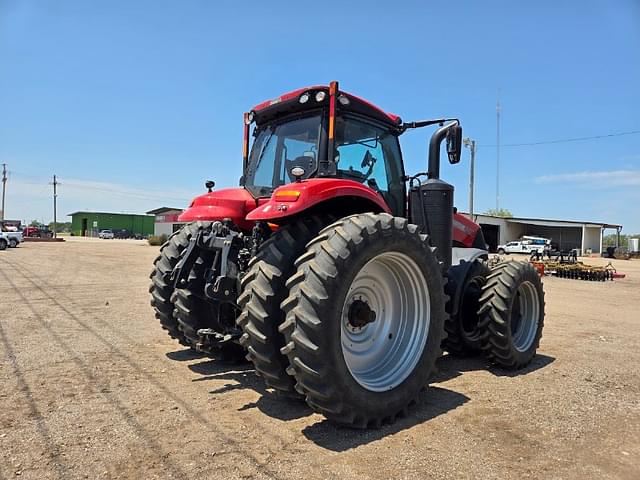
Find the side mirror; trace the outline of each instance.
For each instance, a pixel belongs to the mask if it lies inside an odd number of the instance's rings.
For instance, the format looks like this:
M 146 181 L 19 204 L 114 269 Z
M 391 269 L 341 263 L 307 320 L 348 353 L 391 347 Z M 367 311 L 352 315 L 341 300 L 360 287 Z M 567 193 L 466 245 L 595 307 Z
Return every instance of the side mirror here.
M 209 193 L 211 193 L 213 188 L 214 188 L 215 184 L 215 182 L 211 180 L 209 180 L 205 182 L 205 186 L 207 189 Z
M 461 157 L 462 143 L 462 127 L 458 124 L 453 125 L 448 129 L 446 137 L 446 145 L 449 162 L 452 164 L 456 164 L 460 162 Z

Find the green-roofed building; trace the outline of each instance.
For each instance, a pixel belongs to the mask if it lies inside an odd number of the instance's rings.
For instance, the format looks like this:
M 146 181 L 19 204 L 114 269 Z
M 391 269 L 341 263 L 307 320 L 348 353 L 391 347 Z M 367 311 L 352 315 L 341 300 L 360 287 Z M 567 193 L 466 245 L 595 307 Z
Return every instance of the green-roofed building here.
M 115 233 L 125 231 L 132 235 L 144 236 L 153 235 L 154 231 L 154 215 L 101 212 L 78 211 L 68 214 L 72 219 L 72 234 L 78 236 L 97 236 L 100 230 L 111 230 Z

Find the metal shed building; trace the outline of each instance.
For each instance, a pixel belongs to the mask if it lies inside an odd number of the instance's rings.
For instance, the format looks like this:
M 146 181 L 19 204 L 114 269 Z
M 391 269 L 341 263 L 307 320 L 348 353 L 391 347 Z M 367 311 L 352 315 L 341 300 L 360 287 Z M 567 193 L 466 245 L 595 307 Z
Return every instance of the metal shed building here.
M 524 235 L 537 236 L 548 238 L 562 250 L 578 249 L 581 254 L 596 253 L 602 253 L 602 237 L 606 229 L 615 229 L 619 235 L 622 225 L 599 222 L 559 220 L 514 217 L 508 218 L 485 215 L 473 215 L 474 220 L 482 227 L 485 240 L 490 247 L 491 251 L 495 251 L 498 245 L 519 239 Z
M 72 219 L 72 234 L 79 236 L 96 236 L 100 230 L 109 229 L 115 231 L 126 230 L 131 233 L 145 236 L 153 234 L 154 228 L 154 216 L 151 215 L 139 214 L 115 213 L 103 212 L 78 211 L 68 214 Z
M 183 210 L 178 208 L 166 207 L 162 207 L 146 212 L 146 213 L 154 216 L 154 235 L 170 235 L 181 228 L 185 222 L 178 221 L 179 216 Z

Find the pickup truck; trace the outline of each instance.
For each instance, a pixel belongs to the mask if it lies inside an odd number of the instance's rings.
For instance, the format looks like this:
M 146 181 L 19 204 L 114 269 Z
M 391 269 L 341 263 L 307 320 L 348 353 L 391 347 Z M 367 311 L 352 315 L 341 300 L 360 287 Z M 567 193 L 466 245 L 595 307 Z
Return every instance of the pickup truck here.
M 7 244 L 5 247 L 8 246 L 14 248 L 18 246 L 23 240 L 23 236 L 21 232 L 17 231 L 12 231 L 3 229 L 0 233 L 1 233 Z
M 498 246 L 497 250 L 499 254 L 520 253 L 531 254 L 529 253 L 536 252 L 542 254 L 545 250 L 550 248 L 551 240 L 540 237 L 523 237 L 521 240 L 508 242 L 507 244 Z

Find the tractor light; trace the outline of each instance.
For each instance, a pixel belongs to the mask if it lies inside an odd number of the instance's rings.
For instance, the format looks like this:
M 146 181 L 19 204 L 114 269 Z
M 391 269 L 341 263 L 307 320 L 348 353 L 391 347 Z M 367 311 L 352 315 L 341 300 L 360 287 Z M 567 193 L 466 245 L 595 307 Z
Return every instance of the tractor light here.
M 316 103 L 317 102 L 322 102 L 326 97 L 326 93 L 323 91 L 318 91 L 315 96 Z
M 308 92 L 304 92 L 299 98 L 299 103 L 304 104 L 309 100 L 309 94 Z
M 338 98 L 339 103 L 344 106 L 348 106 L 350 103 L 350 101 L 348 97 L 344 95 L 340 95 Z
M 292 190 L 284 190 L 275 192 L 275 200 L 281 202 L 296 202 L 298 199 L 301 193 L 300 191 Z
M 245 123 L 248 125 L 249 125 L 253 122 L 255 115 L 253 111 L 252 111 L 248 113 L 245 119 Z
M 305 169 L 299 166 L 298 166 L 291 168 L 290 172 L 293 177 L 295 177 L 295 178 L 298 183 L 305 174 Z

